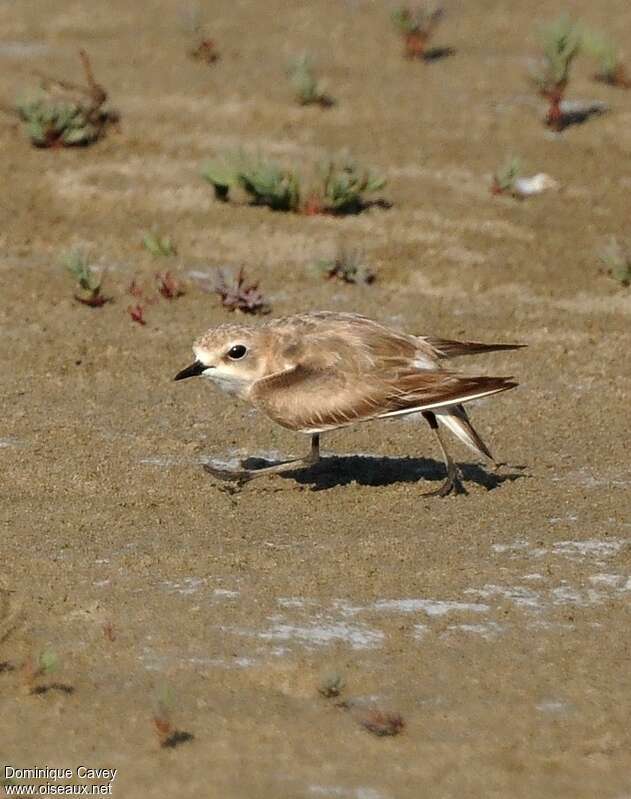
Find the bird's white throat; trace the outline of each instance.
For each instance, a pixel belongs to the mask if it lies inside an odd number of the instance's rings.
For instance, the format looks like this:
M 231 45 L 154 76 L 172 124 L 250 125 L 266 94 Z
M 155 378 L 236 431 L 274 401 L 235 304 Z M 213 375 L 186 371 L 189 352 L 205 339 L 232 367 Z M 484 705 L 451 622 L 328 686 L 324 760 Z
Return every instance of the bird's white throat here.
M 203 377 L 208 379 L 224 392 L 231 395 L 243 396 L 249 387 L 251 380 L 237 375 L 228 373 L 215 369 L 208 369 L 202 373 Z

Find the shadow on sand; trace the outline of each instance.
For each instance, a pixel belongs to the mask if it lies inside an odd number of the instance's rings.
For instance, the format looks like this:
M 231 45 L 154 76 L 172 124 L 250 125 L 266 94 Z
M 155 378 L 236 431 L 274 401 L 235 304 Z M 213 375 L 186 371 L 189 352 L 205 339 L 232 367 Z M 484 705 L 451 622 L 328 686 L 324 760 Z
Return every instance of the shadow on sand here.
M 365 486 L 386 486 L 401 483 L 414 483 L 423 481 L 442 482 L 446 478 L 445 467 L 442 461 L 423 458 L 403 458 L 364 456 L 332 456 L 324 457 L 314 466 L 278 474 L 276 477 L 293 480 L 301 485 L 310 485 L 313 490 L 325 490 L 354 483 Z M 477 464 L 466 463 L 458 465 L 465 487 L 469 482 L 479 485 L 490 491 L 505 482 L 511 482 L 527 476 L 524 472 L 525 466 L 502 466 L 499 471 L 488 470 Z M 260 458 L 248 458 L 243 464 L 246 469 L 257 469 L 274 465 L 273 461 Z
M 593 117 L 600 116 L 608 112 L 608 108 L 605 104 L 598 102 L 585 103 L 580 101 L 574 102 L 566 101 L 561 104 L 561 109 L 560 130 L 564 130 L 570 126 L 583 124 Z
M 451 47 L 434 47 L 436 48 L 431 48 L 425 51 L 421 59 L 426 62 L 431 62 L 454 56 L 456 54 L 456 50 Z

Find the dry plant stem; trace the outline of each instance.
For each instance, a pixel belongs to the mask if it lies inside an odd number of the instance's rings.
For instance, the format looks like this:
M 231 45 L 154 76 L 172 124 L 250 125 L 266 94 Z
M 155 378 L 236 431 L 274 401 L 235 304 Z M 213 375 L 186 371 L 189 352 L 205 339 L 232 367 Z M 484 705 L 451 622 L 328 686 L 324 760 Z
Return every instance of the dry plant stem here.
M 544 92 L 543 95 L 549 102 L 549 106 L 546 118 L 546 125 L 553 130 L 559 132 L 563 130 L 564 126 L 564 117 L 561 106 L 565 90 L 565 85 L 559 85 L 552 90 Z
M 88 85 L 95 109 L 100 107 L 107 99 L 107 93 L 103 86 L 99 84 L 95 81 L 90 61 L 87 52 L 82 48 L 79 53 L 84 69 L 86 77 L 86 81 Z
M 168 746 L 168 742 L 174 732 L 174 730 L 170 722 L 164 717 L 155 716 L 153 720 L 160 746 L 164 747 Z
M 379 737 L 388 736 L 395 736 L 402 732 L 405 726 L 403 718 L 398 714 L 374 709 L 359 719 L 361 726 L 368 731 Z
M 321 198 L 316 195 L 310 195 L 305 202 L 301 210 L 304 215 L 311 216 L 320 215 L 326 213 L 326 211 L 323 205 Z
M 407 59 L 422 59 L 425 53 L 425 49 L 429 40 L 429 33 L 413 32 L 405 34 L 405 47 L 404 54 Z
M 35 692 L 37 678 L 41 675 L 41 670 L 35 666 L 35 661 L 32 655 L 29 655 L 22 665 L 21 669 L 24 691 L 29 694 L 31 694 Z
M 103 86 L 99 84 L 95 81 L 88 54 L 84 49 L 80 49 L 79 54 L 83 67 L 86 78 L 86 82 L 87 86 L 45 76 L 41 73 L 35 73 L 40 77 L 42 88 L 45 90 L 57 87 L 66 91 L 75 91 L 88 96 L 92 101 L 88 109 L 89 114 L 92 115 L 97 112 L 107 99 L 107 93 Z
M 144 318 L 144 306 L 140 304 L 136 304 L 135 306 L 128 306 L 128 312 L 132 320 L 137 323 L 143 326 L 146 325 L 146 321 Z
M 128 293 L 134 297 L 138 298 L 142 297 L 143 293 L 143 289 L 138 283 L 135 277 L 130 283 L 128 289 Z
M 219 59 L 219 55 L 214 40 L 206 38 L 199 41 L 199 43 L 189 51 L 189 57 L 193 59 L 198 60 L 210 65 L 218 61 Z
M 158 290 L 160 294 L 164 299 L 171 300 L 176 299 L 184 295 L 185 293 L 179 283 L 168 270 L 166 273 L 159 273 L 155 276 L 158 283 Z

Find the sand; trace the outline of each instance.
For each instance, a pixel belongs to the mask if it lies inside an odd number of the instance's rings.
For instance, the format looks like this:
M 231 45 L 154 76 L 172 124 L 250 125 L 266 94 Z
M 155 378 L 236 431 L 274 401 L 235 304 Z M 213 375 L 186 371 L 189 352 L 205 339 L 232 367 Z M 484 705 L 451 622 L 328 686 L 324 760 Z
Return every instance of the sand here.
M 450 4 L 434 44 L 455 48 L 455 55 L 429 64 L 405 62 L 383 6 L 365 1 L 221 2 L 207 5 L 208 29 L 222 56 L 212 67 L 186 58 L 191 39 L 178 27 L 179 2 L 23 2 L 0 4 L 0 96 L 6 104 L 33 82 L 32 69 L 78 78 L 77 48 L 85 46 L 121 117 L 121 129 L 87 150 L 34 150 L 9 116 L 0 125 L 2 183 L 0 240 L 1 326 L 0 762 L 17 767 L 118 768 L 111 795 L 126 799 L 161 797 L 401 799 L 432 797 L 619 799 L 631 795 L 629 625 L 631 566 L 629 425 L 631 294 L 604 274 L 597 253 L 611 235 L 623 235 L 628 225 L 631 141 L 631 94 L 594 83 L 590 58 L 579 59 L 567 97 L 608 102 L 611 112 L 553 136 L 542 125 L 543 108 L 524 76 L 536 52 L 535 23 L 558 14 L 553 2 Z M 260 479 L 233 493 L 201 469 L 206 460 L 300 455 L 308 444 L 199 381 L 172 382 L 174 374 L 191 361 L 190 342 L 207 327 L 234 318 L 190 276 L 242 267 L 260 282 L 277 316 L 313 309 L 358 311 L 408 331 L 491 341 L 524 341 L 529 349 L 492 355 L 462 366 L 488 374 L 515 374 L 521 387 L 473 407 L 474 423 L 505 466 L 497 477 L 457 444 L 453 445 L 470 493 L 444 500 L 423 496 L 443 478 L 440 455 L 428 427 L 414 420 L 362 425 L 324 437 L 325 461 L 305 473 Z M 203 161 L 239 146 L 305 169 L 342 148 L 389 178 L 381 196 L 393 205 L 342 218 L 298 216 L 217 201 L 198 174 Z M 527 174 L 546 171 L 562 188 L 520 202 L 490 195 L 491 175 L 510 152 L 522 156 Z M 338 105 L 328 109 L 297 107 L 283 75 L 287 60 L 309 50 Z M 60 258 L 77 246 L 106 271 L 105 289 L 115 300 L 97 310 L 78 304 Z M 315 277 L 309 266 L 341 245 L 358 249 L 379 278 L 372 286 L 345 286 Z M 130 321 L 127 288 L 133 277 L 152 293 L 155 273 L 167 268 L 186 284 L 185 297 L 146 304 L 146 327 Z M 631 11 L 622 0 L 598 8 L 579 0 L 571 10 L 623 42 L 631 36 Z M 360 724 L 374 708 L 402 715 L 406 728 L 395 737 L 375 737 Z M 173 748 L 160 748 L 153 719 L 165 694 L 170 724 L 194 737 Z M 155 227 L 175 239 L 179 255 L 157 260 L 142 248 L 142 233 Z M 56 655 L 57 669 L 29 683 L 24 664 L 44 652 Z M 346 682 L 339 700 L 322 698 L 317 685 L 332 671 Z

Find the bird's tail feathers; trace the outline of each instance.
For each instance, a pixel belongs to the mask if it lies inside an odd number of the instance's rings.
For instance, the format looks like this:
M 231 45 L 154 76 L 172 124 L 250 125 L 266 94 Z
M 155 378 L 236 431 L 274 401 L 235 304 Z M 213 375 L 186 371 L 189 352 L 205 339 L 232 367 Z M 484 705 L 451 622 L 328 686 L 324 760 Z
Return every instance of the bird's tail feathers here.
M 477 453 L 494 462 L 494 458 L 486 445 L 473 427 L 463 406 L 457 405 L 448 408 L 434 411 L 437 420 L 450 430 L 456 437 L 472 450 Z

